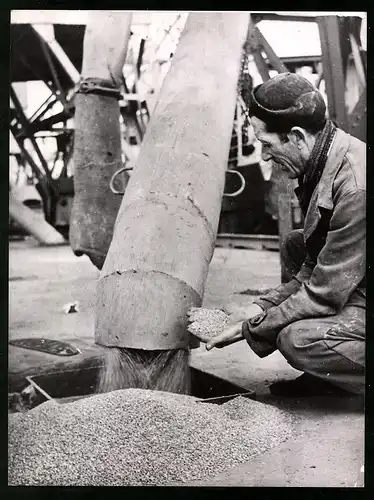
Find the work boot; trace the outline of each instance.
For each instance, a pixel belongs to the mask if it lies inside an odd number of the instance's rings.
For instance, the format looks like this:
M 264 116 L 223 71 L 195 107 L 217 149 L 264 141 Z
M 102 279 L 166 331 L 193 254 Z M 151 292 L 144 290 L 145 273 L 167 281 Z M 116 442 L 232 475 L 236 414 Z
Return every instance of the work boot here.
M 354 394 L 330 383 L 324 380 L 306 373 L 293 380 L 275 382 L 268 387 L 272 395 L 284 397 L 311 397 L 315 396 L 346 397 L 352 397 Z

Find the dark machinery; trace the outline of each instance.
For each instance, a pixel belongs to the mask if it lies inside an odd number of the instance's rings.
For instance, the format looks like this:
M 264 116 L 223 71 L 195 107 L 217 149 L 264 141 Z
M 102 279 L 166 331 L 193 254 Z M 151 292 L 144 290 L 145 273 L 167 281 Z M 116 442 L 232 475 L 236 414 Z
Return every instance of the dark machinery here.
M 317 77 L 317 88 L 324 82 L 328 105 L 329 116 L 340 128 L 366 142 L 366 52 L 362 49 L 360 35 L 362 21 L 360 17 L 280 15 L 268 13 L 256 13 L 251 15 L 252 25 L 246 51 L 250 59 L 254 62 L 263 81 L 269 79 L 271 71 L 283 72 L 288 71 L 295 72 L 307 65 Z M 272 177 L 271 182 L 267 182 L 260 176 L 256 174 L 256 166 L 251 164 L 251 168 L 243 168 L 246 172 L 247 188 L 242 194 L 233 200 L 224 200 L 222 221 L 232 221 L 222 225 L 217 241 L 225 245 L 252 248 L 259 248 L 248 241 L 244 244 L 244 235 L 240 229 L 244 223 L 248 225 L 248 211 L 265 214 L 264 196 L 271 200 L 272 211 L 278 223 L 276 231 L 279 235 L 278 247 L 291 229 L 299 227 L 302 222 L 297 201 L 294 195 L 294 184 L 282 175 L 277 178 Z M 289 58 L 279 58 L 261 32 L 259 24 L 262 21 L 272 21 L 275 28 L 278 21 L 317 23 L 321 41 L 321 55 Z M 274 248 L 274 241 L 265 241 L 264 233 L 257 236 L 266 248 Z M 248 205 L 248 200 L 257 201 L 257 208 Z M 257 199 L 262 190 L 264 195 Z M 230 227 L 235 227 L 234 231 L 229 231 Z M 230 232 L 239 234 L 221 234 Z M 253 196 L 248 192 L 253 189 Z
M 72 155 L 74 135 L 71 119 L 74 115 L 74 93 L 82 63 L 83 41 L 85 26 L 53 25 L 54 38 L 60 49 L 59 53 L 31 24 L 12 24 L 11 29 L 11 82 L 42 80 L 50 90 L 50 95 L 30 118 L 26 116 L 16 92 L 11 84 L 11 99 L 13 104 L 10 115 L 10 129 L 18 145 L 22 159 L 19 166 L 29 164 L 36 182 L 36 186 L 41 196 L 46 220 L 67 235 L 71 201 L 74 194 L 73 177 L 68 167 Z M 309 66 L 317 77 L 317 87 L 324 81 L 330 118 L 342 129 L 366 141 L 366 52 L 362 49 L 360 39 L 361 17 L 281 15 L 266 13 L 256 13 L 251 15 L 252 28 L 246 49 L 249 59 L 254 61 L 263 81 L 270 78 L 270 71 L 295 71 L 304 66 Z M 295 216 L 295 201 L 291 184 L 281 178 L 273 188 L 272 199 L 279 199 L 279 203 L 273 203 L 277 208 L 277 225 L 272 227 L 263 222 L 266 212 L 264 200 L 272 184 L 262 179 L 258 167 L 250 161 L 250 169 L 237 160 L 250 153 L 251 146 L 246 139 L 246 122 L 241 113 L 237 111 L 236 120 L 240 117 L 243 133 L 234 132 L 233 147 L 229 160 L 229 167 L 240 171 L 247 180 L 246 188 L 239 197 L 223 200 L 220 233 L 269 234 L 279 233 L 280 239 L 301 221 Z M 277 21 L 300 21 L 318 24 L 321 42 L 321 55 L 293 58 L 279 58 L 260 31 L 259 23 L 264 20 Z M 121 113 L 125 127 L 125 140 L 129 145 L 141 142 L 149 119 L 148 104 L 137 97 L 136 83 L 130 85 L 124 80 L 123 93 L 129 98 L 121 103 Z M 46 137 L 53 137 L 55 141 L 55 159 L 47 162 L 39 142 Z M 146 40 L 141 40 L 134 63 L 135 83 L 139 77 Z M 228 176 L 226 192 L 236 191 L 235 176 Z M 249 193 L 251 189 L 256 195 Z
M 69 164 L 72 156 L 74 140 L 74 130 L 70 122 L 74 115 L 74 97 L 82 65 L 83 45 L 85 26 L 73 25 L 53 25 L 54 39 L 52 44 L 30 24 L 11 24 L 11 77 L 10 94 L 12 105 L 10 112 L 10 130 L 19 148 L 22 162 L 18 162 L 20 169 L 26 164 L 31 168 L 37 189 L 42 199 L 45 219 L 66 236 L 68 235 L 71 202 L 74 195 L 73 177 Z M 149 116 L 146 103 L 130 97 L 128 101 L 123 101 L 121 112 L 125 124 L 130 124 L 133 133 L 126 139 L 132 144 L 141 142 Z M 31 117 L 27 117 L 13 85 L 14 82 L 43 81 L 51 93 Z M 41 142 L 47 138 L 55 140 L 55 154 L 53 160 L 47 161 Z M 135 69 L 139 78 L 144 48 L 144 40 L 140 45 Z M 136 95 L 136 81 L 131 88 L 132 95 Z M 124 79 L 125 94 L 130 92 Z

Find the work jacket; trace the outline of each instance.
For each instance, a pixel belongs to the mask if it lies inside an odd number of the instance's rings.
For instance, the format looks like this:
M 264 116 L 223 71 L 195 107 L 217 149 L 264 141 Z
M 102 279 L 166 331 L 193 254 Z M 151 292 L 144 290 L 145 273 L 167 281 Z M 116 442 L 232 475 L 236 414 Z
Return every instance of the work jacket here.
M 322 176 L 314 191 L 305 217 L 304 228 L 304 240 L 307 251 L 307 256 L 298 274 L 289 282 L 280 286 L 255 302 L 264 309 L 263 313 L 248 321 L 252 333 L 266 336 L 265 332 L 278 332 L 284 327 L 298 320 L 309 318 L 316 318 L 338 314 L 346 305 L 355 306 L 366 309 L 366 286 L 365 281 L 366 261 L 366 144 L 341 130 L 337 129 Z

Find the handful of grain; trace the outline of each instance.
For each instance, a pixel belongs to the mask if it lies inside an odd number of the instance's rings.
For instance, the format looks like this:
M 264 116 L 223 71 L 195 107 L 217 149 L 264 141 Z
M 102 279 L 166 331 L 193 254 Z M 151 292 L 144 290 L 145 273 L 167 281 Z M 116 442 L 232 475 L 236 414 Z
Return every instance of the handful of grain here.
M 229 316 L 224 311 L 217 309 L 191 308 L 188 314 L 190 323 L 188 327 L 188 331 L 204 342 L 206 342 L 213 337 L 220 334 L 227 327 L 229 320 Z

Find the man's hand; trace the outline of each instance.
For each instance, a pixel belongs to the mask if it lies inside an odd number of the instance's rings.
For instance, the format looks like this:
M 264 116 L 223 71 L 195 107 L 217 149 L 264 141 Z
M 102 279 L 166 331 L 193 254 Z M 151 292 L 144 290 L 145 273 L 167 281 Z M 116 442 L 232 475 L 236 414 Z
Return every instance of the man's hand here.
M 242 323 L 247 320 L 260 314 L 263 313 L 263 309 L 257 304 L 252 304 L 248 307 L 239 307 L 235 306 L 231 307 L 225 307 L 225 312 L 230 313 L 229 324 L 225 330 L 220 334 L 207 341 L 206 348 L 209 352 L 213 347 L 220 348 L 227 346 L 244 339 L 242 332 Z
M 222 333 L 214 337 L 207 342 L 206 347 L 208 351 L 214 347 L 221 348 L 236 342 L 243 340 L 244 338 L 242 334 L 242 323 L 241 321 L 227 327 Z
M 203 342 L 206 342 L 206 349 L 210 350 L 214 347 L 221 348 L 244 339 L 242 332 L 242 323 L 251 318 L 263 313 L 263 309 L 256 304 L 252 304 L 244 309 L 236 306 L 225 308 L 225 313 L 221 310 L 213 310 L 193 307 L 187 312 L 189 324 L 188 330 Z M 218 326 L 224 319 L 227 326 L 223 331 L 214 337 L 209 339 L 209 337 L 206 333 L 207 329 L 214 329 L 214 322 Z M 225 319 L 228 313 L 230 319 Z

